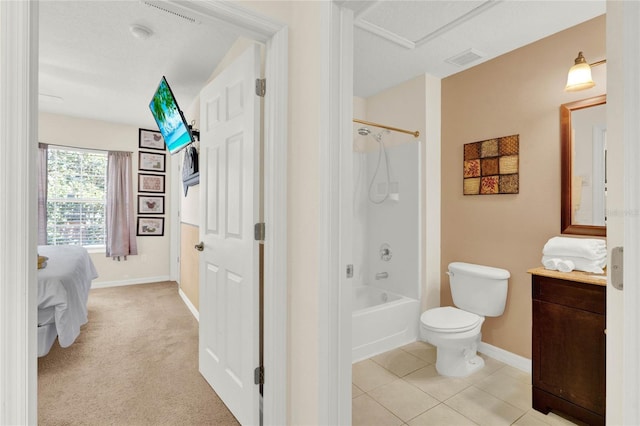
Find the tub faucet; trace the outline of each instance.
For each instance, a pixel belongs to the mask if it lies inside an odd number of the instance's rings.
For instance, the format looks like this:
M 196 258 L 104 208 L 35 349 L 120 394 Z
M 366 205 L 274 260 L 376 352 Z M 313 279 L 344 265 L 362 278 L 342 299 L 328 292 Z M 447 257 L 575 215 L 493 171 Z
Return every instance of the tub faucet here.
M 386 272 L 380 272 L 375 274 L 375 279 L 378 280 L 383 279 L 387 279 L 388 277 L 388 273 Z

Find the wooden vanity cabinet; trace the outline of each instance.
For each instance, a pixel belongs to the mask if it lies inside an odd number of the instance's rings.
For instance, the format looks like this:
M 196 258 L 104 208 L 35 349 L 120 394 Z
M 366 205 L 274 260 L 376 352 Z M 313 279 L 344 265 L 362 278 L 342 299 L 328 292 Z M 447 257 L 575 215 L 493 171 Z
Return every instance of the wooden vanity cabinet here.
M 562 412 L 591 425 L 605 425 L 606 365 L 605 361 L 606 351 L 605 331 L 606 323 L 606 286 L 579 282 L 532 274 L 533 322 L 532 345 L 532 362 L 533 408 L 545 414 L 552 410 Z

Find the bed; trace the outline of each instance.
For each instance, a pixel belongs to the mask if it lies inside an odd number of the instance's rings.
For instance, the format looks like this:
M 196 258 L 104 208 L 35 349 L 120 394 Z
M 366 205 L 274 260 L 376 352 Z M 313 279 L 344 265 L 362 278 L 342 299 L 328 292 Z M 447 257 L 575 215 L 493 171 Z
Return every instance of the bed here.
M 92 280 L 98 277 L 95 267 L 86 249 L 80 246 L 60 245 L 62 246 L 38 246 L 38 255 L 47 257 L 46 266 L 38 271 L 38 357 L 47 355 L 57 336 L 60 347 L 68 347 L 73 343 L 80 333 L 80 327 L 88 321 L 87 310 L 87 302 Z

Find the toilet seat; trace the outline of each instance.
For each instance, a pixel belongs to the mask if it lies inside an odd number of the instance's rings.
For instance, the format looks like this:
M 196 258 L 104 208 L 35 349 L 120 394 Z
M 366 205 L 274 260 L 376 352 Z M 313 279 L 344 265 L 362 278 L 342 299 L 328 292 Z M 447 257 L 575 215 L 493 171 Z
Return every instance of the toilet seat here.
M 470 312 L 469 312 L 450 306 L 431 309 L 426 311 L 421 316 L 421 323 L 428 330 L 441 333 L 461 333 L 472 329 L 482 323 L 482 317 Z

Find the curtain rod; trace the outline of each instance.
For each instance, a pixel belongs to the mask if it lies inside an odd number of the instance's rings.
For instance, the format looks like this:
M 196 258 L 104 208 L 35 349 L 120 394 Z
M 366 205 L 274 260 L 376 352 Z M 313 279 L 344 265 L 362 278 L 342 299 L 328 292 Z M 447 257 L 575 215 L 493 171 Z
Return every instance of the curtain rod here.
M 382 128 L 393 131 L 409 134 L 413 135 L 416 138 L 418 138 L 420 134 L 419 131 L 412 131 L 398 128 L 385 125 L 373 122 L 357 119 L 354 118 L 353 121 L 354 122 L 367 125 L 370 125 Z
M 111 150 L 107 150 L 96 148 L 89 148 L 77 146 L 64 145 L 39 142 L 38 144 L 60 148 L 65 148 L 71 150 L 80 150 L 92 152 L 103 152 L 107 153 L 111 151 L 116 152 L 124 152 L 133 154 L 135 152 L 129 151 L 121 151 L 117 150 L 115 151 Z

